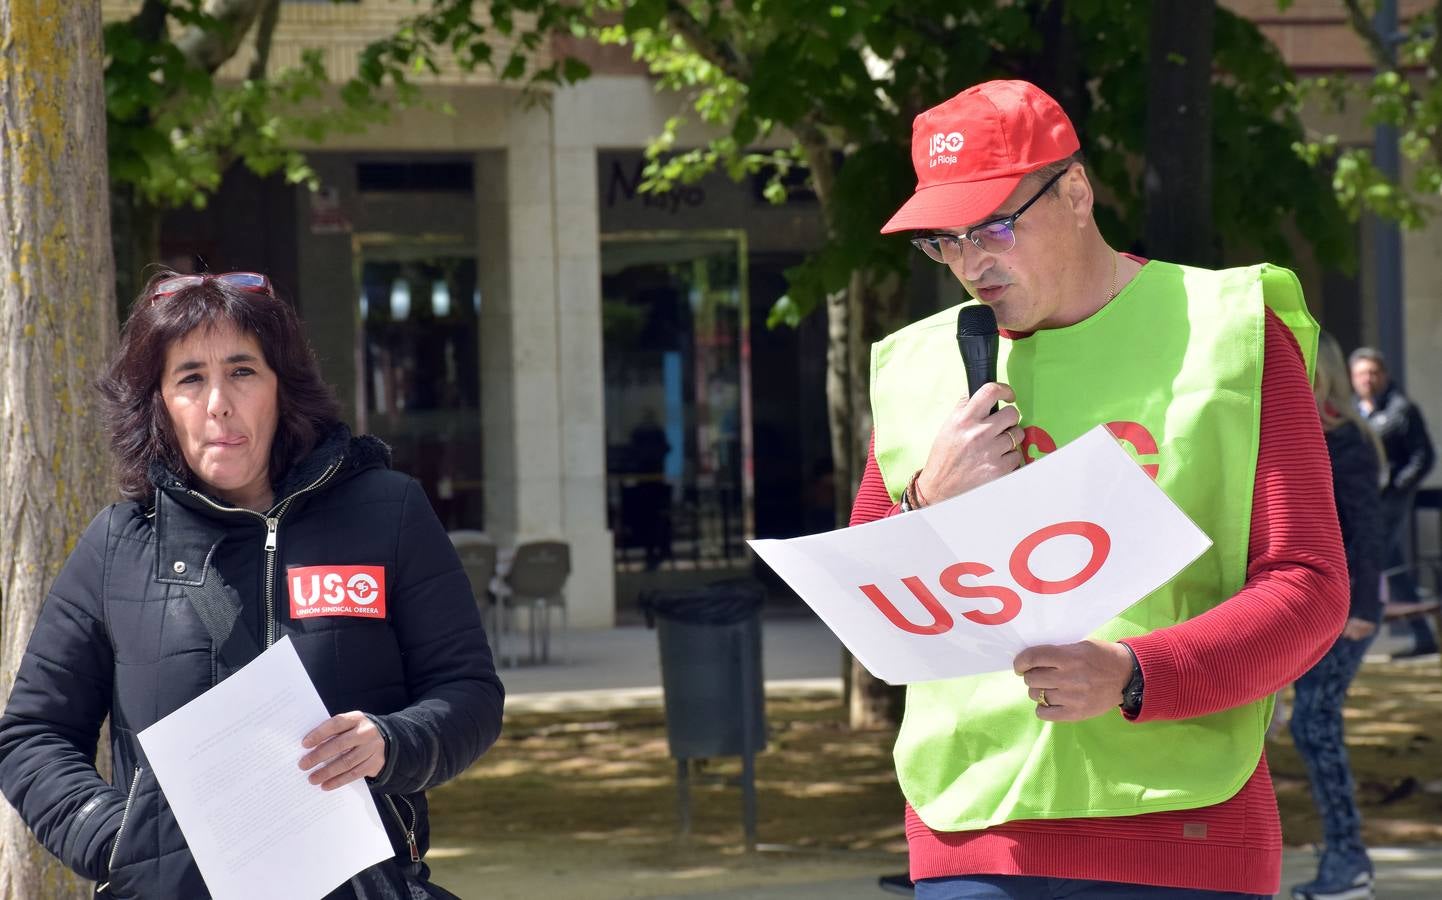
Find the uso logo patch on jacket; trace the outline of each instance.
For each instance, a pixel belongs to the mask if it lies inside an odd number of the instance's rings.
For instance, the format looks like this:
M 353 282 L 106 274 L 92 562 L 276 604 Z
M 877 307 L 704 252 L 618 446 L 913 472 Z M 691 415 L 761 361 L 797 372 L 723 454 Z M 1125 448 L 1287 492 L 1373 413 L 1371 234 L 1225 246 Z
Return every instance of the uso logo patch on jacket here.
M 307 566 L 289 568 L 287 581 L 291 619 L 301 619 L 324 616 L 349 616 L 367 618 L 385 618 L 386 612 L 385 572 L 384 566 Z

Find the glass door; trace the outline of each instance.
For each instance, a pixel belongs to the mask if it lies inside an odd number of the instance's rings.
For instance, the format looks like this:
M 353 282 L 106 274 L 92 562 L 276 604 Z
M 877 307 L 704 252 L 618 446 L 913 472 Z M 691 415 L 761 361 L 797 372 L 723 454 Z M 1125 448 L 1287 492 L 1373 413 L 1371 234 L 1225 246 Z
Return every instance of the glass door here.
M 752 534 L 751 406 L 744 232 L 680 232 L 609 235 L 602 238 L 602 285 L 608 487 L 611 525 L 616 536 L 617 562 L 621 569 L 695 568 L 736 564 L 746 559 L 745 539 Z
M 356 363 L 358 376 L 357 427 L 381 438 L 392 448 L 394 466 L 421 481 L 440 519 L 448 529 L 484 529 L 479 367 L 479 296 L 474 248 L 458 239 L 372 236 L 357 236 L 355 255 L 359 285 Z

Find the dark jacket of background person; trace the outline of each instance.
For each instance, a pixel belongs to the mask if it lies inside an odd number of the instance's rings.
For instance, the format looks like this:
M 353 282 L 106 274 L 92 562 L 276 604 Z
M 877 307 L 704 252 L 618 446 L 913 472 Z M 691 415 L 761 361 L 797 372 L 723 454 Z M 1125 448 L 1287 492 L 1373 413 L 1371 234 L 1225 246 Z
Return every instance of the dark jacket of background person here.
M 1388 491 L 1401 494 L 1415 490 L 1434 465 L 1435 453 L 1424 422 L 1416 405 L 1393 385 L 1389 385 L 1366 419 L 1383 443 L 1390 471 Z
M 209 894 L 138 742 L 137 733 L 221 681 L 231 671 L 185 594 L 187 580 L 211 566 L 243 611 L 239 623 L 260 647 L 266 644 L 265 594 L 269 588 L 275 640 L 288 635 L 329 712 L 364 710 L 384 733 L 386 766 L 370 785 L 397 856 L 338 889 L 331 897 L 408 897 L 398 875 L 414 859 L 405 831 L 411 831 L 421 854 L 428 847 L 427 789 L 461 773 L 499 737 L 503 696 L 468 582 L 442 526 L 415 480 L 389 470 L 387 448 L 374 438 L 353 439 L 342 425 L 282 479 L 275 499 L 294 498 L 279 520 L 275 572 L 267 586 L 264 545 L 266 530 L 257 514 L 219 511 L 167 471 L 151 470 L 158 489 L 153 509 L 134 501 L 112 505 L 93 520 L 55 583 L 41 611 L 0 726 L 0 788 L 47 849 L 73 870 L 109 885 L 99 896 L 201 898 Z M 290 619 L 285 569 L 319 564 L 385 566 L 387 615 L 382 621 L 340 616 Z M 115 788 L 105 783 L 93 767 L 98 730 L 110 713 Z M 327 852 L 316 846 L 294 852 Z
M 1350 579 L 1351 599 L 1349 618 L 1363 619 L 1375 623 L 1381 620 L 1382 605 L 1379 593 L 1380 561 L 1384 554 L 1385 542 L 1378 495 L 1378 478 L 1380 464 L 1372 444 L 1355 424 L 1347 422 L 1337 427 L 1325 430 L 1324 435 L 1331 461 L 1334 492 Z

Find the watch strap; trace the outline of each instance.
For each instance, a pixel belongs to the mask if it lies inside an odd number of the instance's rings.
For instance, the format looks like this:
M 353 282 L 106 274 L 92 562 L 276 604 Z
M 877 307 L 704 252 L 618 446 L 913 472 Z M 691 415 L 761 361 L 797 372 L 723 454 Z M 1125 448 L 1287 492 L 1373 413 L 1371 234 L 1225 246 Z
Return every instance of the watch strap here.
M 1123 643 L 1131 657 L 1132 663 L 1132 673 L 1122 691 L 1120 707 L 1126 716 L 1135 717 L 1140 713 L 1143 701 L 1144 685 L 1144 680 L 1139 661 L 1134 650 L 1128 645 Z

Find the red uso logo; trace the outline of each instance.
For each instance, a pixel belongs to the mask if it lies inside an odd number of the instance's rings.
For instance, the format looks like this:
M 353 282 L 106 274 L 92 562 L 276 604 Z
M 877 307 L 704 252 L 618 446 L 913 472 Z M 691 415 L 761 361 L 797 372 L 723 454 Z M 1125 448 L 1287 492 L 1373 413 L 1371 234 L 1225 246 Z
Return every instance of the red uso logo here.
M 299 619 L 320 616 L 350 616 L 372 618 L 385 617 L 384 566 L 311 566 L 289 568 L 287 582 L 292 618 Z
M 1014 583 L 1034 595 L 1055 595 L 1074 590 L 1094 577 L 1107 560 L 1111 547 L 1111 537 L 1099 524 L 1082 521 L 1068 521 L 1047 526 L 1032 533 L 1019 542 L 1010 555 L 1008 569 Z M 942 570 L 938 577 L 939 585 L 950 595 L 964 599 L 988 598 L 1000 602 L 1000 608 L 991 612 L 974 609 L 961 611 L 961 617 L 980 625 L 993 626 L 1008 623 L 1021 612 L 1023 601 L 1016 591 L 1002 585 L 965 584 L 960 580 L 967 575 L 980 579 L 995 572 L 992 567 L 980 562 L 958 562 Z M 922 579 L 913 575 L 901 578 L 902 583 L 933 619 L 930 624 L 916 624 L 903 615 L 875 584 L 862 585 L 858 588 L 894 626 L 913 635 L 935 635 L 951 631 L 956 621 Z M 1066 535 L 1084 538 L 1091 544 L 1091 556 L 1078 572 L 1065 579 L 1048 580 L 1035 575 L 1030 564 L 1032 554 L 1046 541 Z
M 1139 423 L 1130 421 L 1115 421 L 1106 423 L 1106 427 L 1120 443 L 1130 446 L 1145 473 L 1155 481 L 1159 475 L 1160 464 L 1143 460 L 1159 457 L 1160 450 L 1156 439 L 1146 427 Z M 1024 428 L 1024 436 L 1019 448 L 1025 462 L 1031 462 L 1057 450 L 1057 443 L 1043 427 L 1032 425 Z

